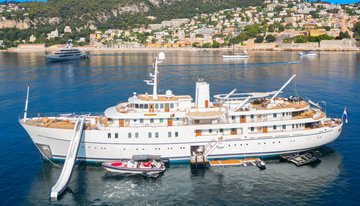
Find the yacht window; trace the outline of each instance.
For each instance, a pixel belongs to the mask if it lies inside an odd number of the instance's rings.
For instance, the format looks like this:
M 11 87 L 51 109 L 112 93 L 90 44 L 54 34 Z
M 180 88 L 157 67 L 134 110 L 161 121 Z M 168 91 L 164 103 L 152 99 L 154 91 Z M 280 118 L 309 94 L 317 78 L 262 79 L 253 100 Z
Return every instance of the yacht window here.
M 178 132 L 175 132 L 175 137 L 178 137 Z
M 179 121 L 180 119 L 181 118 L 176 118 L 176 121 Z
M 144 108 L 144 105 L 142 104 L 141 103 L 139 108 L 142 109 Z
M 170 108 L 174 108 L 174 104 L 172 102 L 170 105 Z
M 139 105 L 137 104 L 135 104 L 135 108 L 139 108 Z
M 273 127 L 273 130 L 276 130 L 277 128 L 275 124 Z
M 140 119 L 140 123 L 143 123 L 144 121 L 144 119 Z
M 148 104 L 144 104 L 144 108 L 147 109 L 148 109 Z
M 115 133 L 115 138 L 118 138 L 118 133 Z
M 282 114 L 284 118 L 285 114 L 285 113 L 283 112 Z
M 282 128 L 285 129 L 286 129 L 286 125 L 283 125 Z
M 150 138 L 152 137 L 152 133 L 150 131 L 148 134 L 149 139 Z
M 137 122 L 137 119 L 132 120 L 135 122 Z
M 163 109 L 164 108 L 164 104 L 160 104 L 160 108 Z
M 250 130 L 253 131 L 254 131 L 254 127 L 251 127 Z
M 254 115 L 250 115 L 250 116 L 253 120 L 254 116 Z
M 111 138 L 111 133 L 108 133 L 108 138 Z
M 154 123 L 154 119 L 152 117 L 150 120 L 150 123 Z
M 224 130 L 225 129 L 220 129 L 221 134 Z
M 155 132 L 155 138 L 158 138 L 159 137 L 159 133 L 157 132 Z
M 273 117 L 276 118 L 277 116 L 276 112 L 275 114 L 274 112 Z
M 231 116 L 231 119 L 234 120 L 235 120 L 235 116 Z
M 137 131 L 135 134 L 135 138 L 138 138 L 139 137 L 139 133 Z
M 128 138 L 131 138 L 132 137 L 132 133 L 128 133 Z
M 168 137 L 171 137 L 172 133 L 170 132 L 168 132 Z
M 212 129 L 209 129 L 209 133 L 212 133 Z
M 157 104 L 155 104 L 155 109 L 159 109 L 159 105 Z
M 159 121 L 161 124 L 163 122 L 163 118 L 160 118 Z

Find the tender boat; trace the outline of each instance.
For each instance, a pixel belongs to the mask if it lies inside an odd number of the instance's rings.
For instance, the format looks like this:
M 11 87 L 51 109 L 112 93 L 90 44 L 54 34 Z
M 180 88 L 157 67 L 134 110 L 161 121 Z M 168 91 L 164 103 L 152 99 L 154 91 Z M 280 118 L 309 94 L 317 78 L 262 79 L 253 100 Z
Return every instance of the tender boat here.
M 165 172 L 166 168 L 160 157 L 162 156 L 154 155 L 134 155 L 131 160 L 126 160 L 114 162 L 106 162 L 102 164 L 102 165 L 106 171 L 115 173 L 128 174 L 138 174 L 151 177 L 157 177 L 161 174 Z
M 299 52 L 300 57 L 301 56 L 316 56 L 316 53 L 310 50 L 305 50 L 307 51 Z
M 265 162 L 261 160 L 256 160 L 258 161 L 255 161 L 256 166 L 261 170 L 265 170 L 266 168 Z
M 51 55 L 47 55 L 45 56 L 48 62 L 49 61 L 63 61 L 79 59 L 85 59 L 89 57 L 89 56 L 83 53 L 78 49 L 77 48 L 73 48 L 72 42 L 69 40 L 65 48 L 58 51 Z

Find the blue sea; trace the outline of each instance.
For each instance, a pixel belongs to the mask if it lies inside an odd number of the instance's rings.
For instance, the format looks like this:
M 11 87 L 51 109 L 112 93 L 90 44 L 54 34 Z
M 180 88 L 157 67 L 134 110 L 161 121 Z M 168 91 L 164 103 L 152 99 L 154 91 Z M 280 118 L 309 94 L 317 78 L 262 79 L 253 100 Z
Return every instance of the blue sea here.
M 360 163 L 359 110 L 360 94 L 360 53 L 352 52 L 320 52 L 317 57 L 300 58 L 296 52 L 251 52 L 249 60 L 228 61 L 222 60 L 223 51 L 193 51 L 166 51 L 166 59 L 160 68 L 160 93 L 170 89 L 176 94 L 194 94 L 196 80 L 201 75 L 210 84 L 211 94 L 226 93 L 236 88 L 238 92 L 263 91 L 271 91 L 279 89 L 294 73 L 298 77 L 285 89 L 283 96 L 298 95 L 317 101 L 326 101 L 326 108 L 328 115 L 340 118 L 346 105 L 349 116 L 349 123 L 344 126 L 341 136 L 334 142 L 320 149 L 324 155 L 320 164 L 310 166 L 298 167 L 289 163 L 281 163 L 275 159 L 267 160 L 267 170 L 261 171 L 254 167 L 229 167 L 211 168 L 194 172 L 190 168 L 188 164 L 171 165 L 164 175 L 156 179 L 137 177 L 107 176 L 99 166 L 82 164 L 76 167 L 67 191 L 59 201 L 54 203 L 49 201 L 49 192 L 62 170 L 43 160 L 27 134 L 18 123 L 18 119 L 23 113 L 27 85 L 30 84 L 29 113 L 64 112 L 101 112 L 121 101 L 125 101 L 135 92 L 151 92 L 151 88 L 142 81 L 148 77 L 154 52 L 91 52 L 89 60 L 49 63 L 44 60 L 44 53 L 20 53 L 0 52 L 0 155 L 2 159 L 0 163 L 0 205 L 7 205 L 209 205 L 358 205 L 360 186 Z

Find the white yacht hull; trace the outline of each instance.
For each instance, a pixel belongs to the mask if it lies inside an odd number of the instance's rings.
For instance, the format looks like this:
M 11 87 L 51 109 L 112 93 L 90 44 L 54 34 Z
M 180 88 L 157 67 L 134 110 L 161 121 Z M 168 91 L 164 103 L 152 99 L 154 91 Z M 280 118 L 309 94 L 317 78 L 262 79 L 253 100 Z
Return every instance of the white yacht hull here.
M 250 57 L 247 55 L 223 55 L 223 58 L 228 59 L 238 59 L 239 58 L 243 59 L 247 59 Z
M 83 55 L 79 56 L 74 56 L 60 57 L 56 55 L 47 55 L 45 56 L 47 61 L 65 61 L 79 59 L 84 58 L 84 56 Z
M 101 162 L 107 161 L 129 159 L 134 155 L 148 154 L 155 155 L 160 155 L 164 158 L 169 158 L 170 161 L 186 160 L 190 159 L 191 151 L 191 146 L 196 146 L 205 145 L 212 141 L 214 136 L 207 136 L 195 137 L 194 132 L 197 128 L 195 124 L 190 126 L 154 127 L 134 127 L 112 128 L 108 130 L 84 130 L 78 154 L 78 160 Z M 244 133 L 240 135 L 224 135 L 224 141 L 219 144 L 209 156 L 209 159 L 214 158 L 251 157 L 259 156 L 263 157 L 308 150 L 322 146 L 333 141 L 340 135 L 342 127 L 342 123 L 334 127 L 324 127 L 306 130 L 273 132 L 267 133 L 247 134 L 246 128 L 249 127 L 243 124 L 244 128 Z M 72 134 L 72 129 L 63 129 L 39 127 L 28 125 L 21 122 L 22 125 L 28 133 L 41 154 L 51 159 L 65 159 Z M 160 131 L 159 137 L 148 138 L 146 134 L 150 131 Z M 128 138 L 128 132 L 136 132 L 140 134 L 138 138 Z M 166 135 L 170 132 L 179 131 L 179 136 L 170 138 Z M 118 138 L 108 138 L 108 132 L 115 132 L 119 134 Z

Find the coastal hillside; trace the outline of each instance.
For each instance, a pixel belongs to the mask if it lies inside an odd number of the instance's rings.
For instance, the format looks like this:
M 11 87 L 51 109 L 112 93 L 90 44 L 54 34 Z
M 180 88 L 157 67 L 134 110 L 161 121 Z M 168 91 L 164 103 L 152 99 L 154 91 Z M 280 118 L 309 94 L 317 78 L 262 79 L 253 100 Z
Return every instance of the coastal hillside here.
M 25 21 L 31 29 L 31 27 L 45 25 L 54 26 L 71 25 L 75 27 L 96 27 L 99 29 L 106 29 L 111 28 L 126 29 L 153 23 L 158 23 L 164 20 L 179 18 L 189 18 L 201 13 L 210 13 L 229 8 L 253 6 L 257 6 L 262 4 L 263 0 L 50 0 L 46 2 L 19 3 L 19 6 L 25 8 L 15 13 L 13 12 L 6 16 L 8 19 Z

